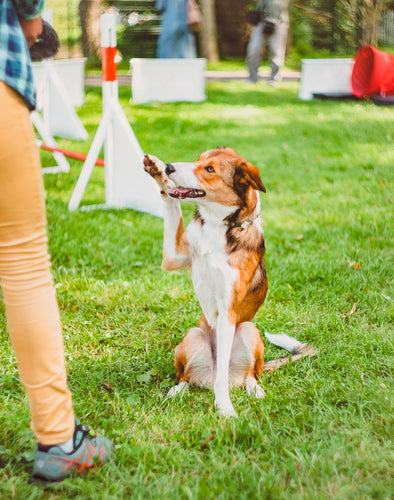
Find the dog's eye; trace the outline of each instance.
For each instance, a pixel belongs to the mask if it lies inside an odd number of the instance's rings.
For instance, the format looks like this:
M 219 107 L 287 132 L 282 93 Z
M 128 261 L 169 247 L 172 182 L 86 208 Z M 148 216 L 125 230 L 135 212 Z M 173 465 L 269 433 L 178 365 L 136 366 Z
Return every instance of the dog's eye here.
M 206 167 L 205 166 L 205 170 L 210 173 L 214 173 L 215 172 L 213 167 L 210 165 Z

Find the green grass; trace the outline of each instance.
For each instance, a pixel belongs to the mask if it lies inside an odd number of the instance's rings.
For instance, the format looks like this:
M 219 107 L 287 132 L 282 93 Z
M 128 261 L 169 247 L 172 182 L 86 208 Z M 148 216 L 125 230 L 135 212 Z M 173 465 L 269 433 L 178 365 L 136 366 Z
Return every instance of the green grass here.
M 77 415 L 96 430 L 110 436 L 116 443 L 114 461 L 88 479 L 74 478 L 51 490 L 26 484 L 32 467 L 34 440 L 29 427 L 28 403 L 20 384 L 5 325 L 4 310 L 0 304 L 0 498 L 35 499 L 247 499 L 393 499 L 392 479 L 393 393 L 392 389 L 393 249 L 392 198 L 394 154 L 394 108 L 378 107 L 366 101 L 299 101 L 296 83 L 287 83 L 279 89 L 239 82 L 208 84 L 206 103 L 131 105 L 129 88 L 120 88 L 120 100 L 142 148 L 166 161 L 193 160 L 204 150 L 225 143 L 259 167 L 268 194 L 261 196 L 267 252 L 266 257 L 270 291 L 254 322 L 262 329 L 277 333 L 282 331 L 318 346 L 319 354 L 261 377 L 267 395 L 263 402 L 248 398 L 242 390 L 232 391 L 232 400 L 240 418 L 224 420 L 215 411 L 212 391 L 193 389 L 171 402 L 165 395 L 174 383 L 173 350 L 189 327 L 196 325 L 200 312 L 187 271 L 165 273 L 161 269 L 162 220 L 129 210 L 68 213 L 67 206 L 82 164 L 71 160 L 71 174 L 45 175 L 51 255 L 64 329 L 68 374 Z M 101 116 L 101 89 L 87 89 L 86 104 L 78 112 L 92 140 Z M 96 168 L 88 185 L 83 203 L 98 203 L 104 200 L 103 169 Z M 58 140 L 61 146 L 87 153 L 90 143 Z M 267 345 L 266 360 L 283 354 L 278 348 Z M 192 207 L 184 206 L 186 222 L 192 217 Z M 44 164 L 51 164 L 50 157 L 43 153 Z M 107 392 L 103 382 L 110 384 L 114 392 Z
M 243 71 L 247 70 L 244 59 L 233 59 L 221 60 L 213 62 L 207 62 L 207 69 L 214 71 Z

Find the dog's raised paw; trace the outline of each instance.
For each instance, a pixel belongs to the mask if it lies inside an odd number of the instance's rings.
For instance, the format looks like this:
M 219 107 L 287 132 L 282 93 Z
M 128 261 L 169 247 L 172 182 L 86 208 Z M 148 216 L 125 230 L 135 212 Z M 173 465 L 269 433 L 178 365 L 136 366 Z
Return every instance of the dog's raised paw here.
M 144 169 L 147 173 L 153 177 L 160 176 L 163 174 L 163 171 L 159 169 L 158 165 L 157 167 L 157 162 L 155 157 L 146 154 L 144 157 L 143 161 Z
M 158 158 L 153 155 L 145 155 L 143 161 L 144 170 L 154 179 L 160 188 L 162 196 L 167 196 L 168 191 L 176 185 L 167 177 L 165 171 L 166 165 Z

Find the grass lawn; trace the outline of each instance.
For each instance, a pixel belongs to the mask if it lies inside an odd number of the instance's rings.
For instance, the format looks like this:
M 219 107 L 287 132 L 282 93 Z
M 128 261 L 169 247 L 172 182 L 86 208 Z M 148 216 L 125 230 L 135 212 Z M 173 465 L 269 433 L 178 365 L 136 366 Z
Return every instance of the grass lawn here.
M 68 213 L 67 205 L 83 164 L 71 160 L 71 173 L 45 176 L 50 244 L 54 276 L 63 323 L 68 372 L 76 414 L 94 429 L 111 437 L 116 443 L 114 461 L 86 479 L 76 478 L 49 490 L 27 484 L 33 461 L 34 439 L 29 427 L 28 403 L 19 382 L 16 364 L 6 331 L 4 308 L 0 305 L 0 498 L 35 499 L 287 499 L 393 499 L 393 412 L 392 403 L 393 225 L 394 107 L 378 107 L 366 101 L 300 101 L 297 97 L 298 85 L 290 82 L 275 90 L 263 83 L 251 87 L 247 82 L 209 83 L 206 102 L 131 106 L 129 88 L 120 88 L 121 103 L 143 149 L 167 161 L 195 160 L 201 151 L 223 144 L 230 146 L 259 168 L 268 193 L 261 196 L 267 253 L 266 259 L 270 290 L 266 301 L 254 320 L 259 328 L 274 333 L 285 332 L 318 347 L 319 354 L 261 377 L 267 395 L 263 401 L 248 398 L 242 390 L 233 390 L 231 399 L 240 418 L 225 420 L 213 408 L 213 391 L 193 389 L 172 401 L 165 394 L 174 385 L 173 350 L 186 331 L 197 322 L 200 312 L 187 271 L 166 273 L 160 269 L 163 220 L 129 210 Z M 86 103 L 78 112 L 92 140 L 101 116 L 101 89 L 86 89 Z M 84 203 L 101 203 L 104 198 L 103 169 L 96 168 L 85 192 Z M 59 139 L 61 147 L 87 152 L 90 144 Z M 266 360 L 283 355 L 283 350 L 267 345 Z M 184 205 L 186 222 L 193 216 L 192 207 Z M 43 163 L 50 166 L 51 158 L 43 152 Z

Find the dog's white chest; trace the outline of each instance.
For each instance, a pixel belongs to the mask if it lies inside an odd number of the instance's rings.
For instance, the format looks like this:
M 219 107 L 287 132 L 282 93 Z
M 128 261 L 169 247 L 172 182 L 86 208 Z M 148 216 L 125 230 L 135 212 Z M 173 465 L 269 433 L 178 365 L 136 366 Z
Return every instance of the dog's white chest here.
M 195 291 L 207 320 L 210 326 L 215 328 L 219 312 L 228 311 L 234 282 L 237 278 L 239 272 L 228 264 L 228 256 L 225 250 L 226 245 L 225 228 L 218 226 L 213 227 L 208 223 L 202 225 L 194 221 L 188 226 L 187 233 L 190 247 L 192 278 Z

